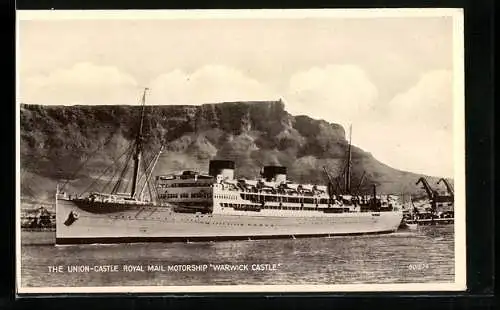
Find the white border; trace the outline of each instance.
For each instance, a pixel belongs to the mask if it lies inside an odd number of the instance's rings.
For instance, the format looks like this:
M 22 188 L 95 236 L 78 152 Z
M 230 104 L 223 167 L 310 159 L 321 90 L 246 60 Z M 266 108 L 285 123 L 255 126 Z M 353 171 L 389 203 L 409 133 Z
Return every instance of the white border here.
M 465 141 L 465 79 L 464 36 L 464 27 L 463 12 L 460 14 L 453 14 L 453 98 L 454 110 L 453 127 L 454 139 L 453 143 L 454 153 L 454 164 L 455 220 L 454 226 L 455 236 L 455 283 L 461 283 L 466 289 L 466 188 L 465 179 L 466 173 L 465 156 L 466 152 Z
M 435 8 L 435 9 L 421 8 L 423 9 L 312 9 L 308 10 L 294 9 L 264 9 L 242 10 L 62 10 L 18 11 L 18 18 L 22 20 L 94 20 L 98 19 L 115 20 L 133 19 L 134 20 L 167 20 L 190 19 L 276 19 L 331 18 L 397 18 L 420 17 L 430 17 L 451 16 L 456 17 L 462 14 L 462 9 Z
M 16 218 L 15 232 L 16 240 L 16 288 L 18 293 L 22 292 L 21 283 L 21 225 L 20 221 L 21 215 L 20 211 L 21 209 L 21 183 L 20 185 L 21 180 L 20 176 L 21 172 L 20 163 L 20 103 L 18 99 L 19 89 L 19 77 L 18 73 L 19 63 L 19 56 L 16 52 L 16 94 L 15 125 L 16 129 L 15 146 L 16 159 L 15 163 L 16 173 L 16 181 L 15 179 L 16 187 L 15 191 L 16 199 L 16 210 L 15 214 Z M 16 37 L 16 51 L 19 51 L 19 12 L 18 12 L 15 25 Z
M 16 276 L 17 292 L 21 294 L 40 293 L 163 293 L 234 292 L 345 292 L 432 291 L 464 291 L 466 287 L 466 267 L 465 194 L 465 139 L 464 54 L 463 9 L 321 9 L 319 10 L 178 10 L 174 11 L 162 10 L 60 11 L 55 10 L 41 11 L 17 11 L 16 26 L 16 48 L 19 42 L 18 24 L 20 20 L 95 20 L 99 19 L 114 20 L 132 19 L 136 20 L 208 19 L 266 19 L 317 18 L 396 18 L 449 16 L 453 18 L 453 61 L 454 147 L 455 226 L 455 283 L 389 284 L 353 284 L 331 285 L 228 285 L 206 286 L 124 286 L 102 287 L 21 287 L 20 192 L 20 161 L 16 160 Z M 16 156 L 20 159 L 20 104 L 16 101 Z M 16 93 L 19 94 L 19 78 L 16 74 Z M 18 69 L 18 58 L 15 65 Z

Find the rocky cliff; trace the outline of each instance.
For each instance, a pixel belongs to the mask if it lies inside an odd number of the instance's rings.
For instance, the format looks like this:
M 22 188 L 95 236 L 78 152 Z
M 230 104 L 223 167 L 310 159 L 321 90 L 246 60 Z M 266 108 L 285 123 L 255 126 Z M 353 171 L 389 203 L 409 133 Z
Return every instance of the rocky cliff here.
M 164 149 L 153 174 L 165 174 L 185 169 L 197 169 L 207 172 L 209 159 L 230 159 L 236 162 L 236 175 L 249 178 L 257 178 L 262 165 L 274 164 L 288 166 L 289 178 L 297 182 L 325 183 L 324 165 L 334 176 L 341 173 L 345 163 L 348 144 L 342 126 L 303 116 L 293 116 L 286 112 L 284 103 L 278 102 L 236 102 L 190 106 L 147 106 L 145 110 L 144 137 L 148 160 L 164 144 Z M 56 182 L 64 180 L 76 191 L 84 190 L 86 185 L 101 176 L 101 172 L 114 163 L 133 138 L 141 111 L 140 106 L 43 106 L 22 104 L 20 113 L 21 123 L 21 158 L 22 196 L 45 199 L 53 196 Z M 366 177 L 359 187 L 359 191 L 369 191 L 373 183 L 381 193 L 421 193 L 415 183 L 420 175 L 394 169 L 378 161 L 370 154 L 354 146 L 352 150 L 352 186 L 357 189 L 363 172 Z M 437 179 L 429 178 L 432 186 Z

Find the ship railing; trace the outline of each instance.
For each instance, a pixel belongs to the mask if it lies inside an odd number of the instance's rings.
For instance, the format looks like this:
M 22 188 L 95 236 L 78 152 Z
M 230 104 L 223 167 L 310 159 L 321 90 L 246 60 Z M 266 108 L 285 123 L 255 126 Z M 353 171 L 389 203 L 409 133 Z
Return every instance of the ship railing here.
M 311 192 L 307 191 L 296 191 L 292 189 L 273 189 L 275 190 L 258 189 L 255 187 L 247 187 L 243 189 L 236 187 L 227 187 L 224 189 L 234 192 L 256 195 L 255 196 L 256 199 L 260 200 L 262 196 L 270 196 L 276 198 L 283 197 L 285 198 L 290 197 L 302 199 L 310 199 L 312 198 L 316 200 L 323 199 L 331 199 L 324 191 L 317 191 Z M 344 195 L 333 199 L 338 203 L 344 206 L 361 206 L 365 207 L 370 205 L 370 200 L 369 196 L 357 195 L 353 196 L 349 195 Z M 387 201 L 381 201 L 381 204 L 387 205 Z M 393 201 L 389 202 L 394 205 Z
M 320 190 L 313 192 L 306 191 L 298 192 L 292 189 L 290 190 L 284 190 L 280 189 L 276 190 L 259 189 L 253 188 L 246 188 L 246 189 L 227 187 L 225 190 L 236 192 L 253 194 L 262 195 L 267 195 L 282 196 L 284 195 L 296 197 L 316 197 L 321 198 L 326 197 L 326 192 Z

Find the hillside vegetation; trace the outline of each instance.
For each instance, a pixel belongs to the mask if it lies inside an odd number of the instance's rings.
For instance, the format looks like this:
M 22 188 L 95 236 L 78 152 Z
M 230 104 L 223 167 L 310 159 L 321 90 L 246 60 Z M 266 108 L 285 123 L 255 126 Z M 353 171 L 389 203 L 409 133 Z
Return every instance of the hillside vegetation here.
M 145 112 L 144 134 L 145 152 L 149 161 L 163 144 L 164 149 L 155 168 L 154 175 L 170 173 L 185 169 L 196 169 L 206 173 L 209 159 L 230 159 L 236 162 L 236 172 L 237 177 L 257 178 L 262 165 L 287 165 L 289 178 L 297 182 L 322 184 L 326 182 L 323 166 L 327 167 L 333 176 L 341 174 L 346 162 L 347 143 L 343 126 L 303 116 L 293 116 L 286 112 L 283 102 L 272 102 L 237 102 L 188 106 L 147 106 Z M 54 194 L 56 183 L 67 183 L 71 191 L 82 191 L 123 153 L 134 137 L 141 111 L 140 106 L 46 106 L 21 104 L 21 188 L 23 197 L 50 199 Z M 352 163 L 353 167 L 352 186 L 357 187 L 364 172 L 365 180 L 359 188 L 360 192 L 370 192 L 373 184 L 377 185 L 377 191 L 385 193 L 423 193 L 415 184 L 420 175 L 394 169 L 378 161 L 369 153 L 354 146 L 352 150 Z M 435 186 L 437 178 L 428 178 L 431 185 Z

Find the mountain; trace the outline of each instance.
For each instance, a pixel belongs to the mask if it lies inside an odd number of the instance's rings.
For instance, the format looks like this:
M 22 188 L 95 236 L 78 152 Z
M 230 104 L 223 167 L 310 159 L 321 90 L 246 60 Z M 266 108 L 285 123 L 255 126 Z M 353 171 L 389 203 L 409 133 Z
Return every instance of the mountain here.
M 230 159 L 235 161 L 236 169 L 235 173 L 238 177 L 257 178 L 263 165 L 282 165 L 288 167 L 289 179 L 302 183 L 325 183 L 326 178 L 323 169 L 325 165 L 332 176 L 340 175 L 345 167 L 348 146 L 344 127 L 305 116 L 293 116 L 288 113 L 282 101 L 261 102 L 230 102 L 197 106 L 146 106 L 144 128 L 145 159 L 151 160 L 163 144 L 164 149 L 155 167 L 154 175 L 170 173 L 185 169 L 194 169 L 207 172 L 209 159 Z M 48 106 L 21 104 L 20 114 L 21 192 L 23 197 L 46 199 L 53 197 L 57 182 L 66 184 L 71 191 L 80 192 L 88 188 L 92 183 L 103 184 L 110 180 L 102 172 L 117 162 L 121 162 L 128 145 L 133 141 L 141 111 L 140 106 Z M 353 145 L 352 150 L 352 187 L 366 193 L 370 192 L 373 184 L 377 185 L 377 191 L 384 193 L 407 193 L 422 194 L 422 190 L 414 184 L 421 175 L 394 169 L 376 160 L 371 154 Z M 426 177 L 432 186 L 436 186 L 437 178 Z M 108 175 L 117 174 L 119 169 L 108 170 Z M 361 183 L 363 172 L 365 176 Z

